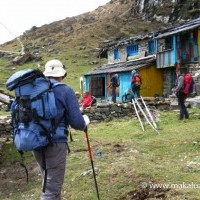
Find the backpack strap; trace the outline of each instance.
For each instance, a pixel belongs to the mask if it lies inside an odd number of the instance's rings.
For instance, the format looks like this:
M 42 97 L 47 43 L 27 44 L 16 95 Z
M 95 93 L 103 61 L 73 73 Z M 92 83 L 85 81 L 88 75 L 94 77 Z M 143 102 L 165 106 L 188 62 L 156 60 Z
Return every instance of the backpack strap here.
M 24 163 L 24 152 L 22 151 L 17 151 L 19 152 L 21 157 L 21 161 L 20 166 L 21 166 L 25 169 L 27 181 L 27 184 L 29 179 L 28 176 L 28 171 L 26 165 Z

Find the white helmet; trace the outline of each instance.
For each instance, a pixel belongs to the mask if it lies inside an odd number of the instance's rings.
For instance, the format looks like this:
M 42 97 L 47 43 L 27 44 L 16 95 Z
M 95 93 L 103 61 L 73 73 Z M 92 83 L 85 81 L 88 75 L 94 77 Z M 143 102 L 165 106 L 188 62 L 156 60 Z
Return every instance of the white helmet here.
M 65 77 L 66 75 L 66 70 L 65 70 L 63 65 L 59 60 L 56 59 L 48 61 L 45 65 L 45 69 L 44 74 L 46 77 Z

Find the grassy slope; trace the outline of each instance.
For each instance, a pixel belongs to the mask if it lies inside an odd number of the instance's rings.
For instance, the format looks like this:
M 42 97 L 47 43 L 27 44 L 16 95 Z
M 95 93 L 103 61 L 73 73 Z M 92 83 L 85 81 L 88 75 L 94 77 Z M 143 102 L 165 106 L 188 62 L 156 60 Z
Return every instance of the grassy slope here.
M 131 199 L 128 193 L 145 184 L 152 183 L 175 184 L 180 184 L 184 183 L 189 184 L 193 183 L 198 184 L 200 178 L 199 171 L 199 144 L 199 118 L 200 110 L 189 110 L 194 113 L 198 113 L 198 115 L 194 115 L 187 121 L 177 121 L 175 111 L 167 112 L 161 112 L 159 125 L 160 131 L 160 135 L 157 134 L 146 124 L 146 132 L 142 132 L 138 122 L 134 119 L 127 118 L 115 120 L 107 123 L 91 124 L 89 130 L 89 135 L 93 153 L 102 152 L 102 156 L 94 156 L 94 165 L 98 168 L 97 175 L 101 199 Z M 76 200 L 83 199 L 87 200 L 96 199 L 96 195 L 93 178 L 92 174 L 84 176 L 82 174 L 91 168 L 85 138 L 82 132 L 72 130 L 73 138 L 75 142 L 70 143 L 71 153 L 67 161 L 67 170 L 63 190 L 63 199 L 67 199 Z M 27 199 L 34 200 L 39 199 L 40 191 L 40 176 L 36 173 L 35 165 L 30 154 L 27 160 L 30 173 L 30 184 L 26 185 L 23 170 L 16 163 L 19 159 L 9 147 L 4 154 L 13 156 L 4 157 L 2 169 L 4 165 L 9 166 L 6 173 L 11 175 L 7 179 L 7 188 L 3 187 L 0 191 L 1 192 L 0 199 L 10 199 L 14 200 L 23 199 Z M 167 194 L 167 199 L 199 199 L 200 193 L 199 189 L 171 189 Z M 13 167 L 20 173 L 13 175 Z M 11 169 L 10 164 L 14 165 Z M 7 154 L 8 150 L 11 153 Z
M 142 133 L 138 122 L 132 119 L 117 120 L 107 123 L 94 124 L 90 125 L 89 131 L 93 152 L 102 151 L 102 157 L 94 157 L 95 167 L 99 168 L 97 177 L 99 185 L 101 199 L 129 199 L 127 192 L 132 191 L 145 183 L 151 182 L 160 183 L 198 183 L 199 179 L 199 169 L 198 165 L 199 161 L 199 121 L 198 117 L 194 117 L 188 121 L 178 122 L 174 112 L 162 112 L 159 125 L 162 130 L 160 135 L 155 134 L 148 126 L 146 132 Z M 41 52 L 42 57 L 42 61 L 37 63 L 27 63 L 23 65 L 17 66 L 10 65 L 8 60 L 0 59 L 0 88 L 5 89 L 5 83 L 8 77 L 15 71 L 23 68 L 32 67 L 37 67 L 37 64 L 41 64 L 41 68 L 44 69 L 44 65 L 47 60 L 54 58 L 58 58 L 67 66 L 68 72 L 68 76 L 65 81 L 75 90 L 79 90 L 79 77 L 97 66 L 88 64 L 97 59 L 93 51 L 100 43 L 107 39 L 118 37 L 126 37 L 135 35 L 153 30 L 157 28 L 157 23 L 153 24 L 141 22 L 136 18 L 126 20 L 126 16 L 121 13 L 127 11 L 128 4 L 125 4 L 118 9 L 119 5 L 110 4 L 107 10 L 100 8 L 102 15 L 97 17 L 99 21 L 83 25 L 78 23 L 73 24 L 74 31 L 68 36 L 59 33 L 56 35 L 47 33 L 43 38 L 39 38 L 35 40 L 28 39 L 28 41 L 23 40 L 24 43 L 30 42 L 36 45 L 42 45 L 47 43 L 48 39 L 57 39 L 59 42 L 49 48 L 58 49 L 58 53 L 49 53 L 45 50 Z M 25 181 L 25 174 L 22 168 L 18 166 L 19 157 L 13 149 L 12 143 L 5 145 L 4 155 L 0 164 L 0 199 L 8 200 L 28 199 L 33 200 L 39 199 L 40 191 L 40 177 L 35 169 L 36 165 L 31 154 L 28 154 L 27 163 L 30 173 L 30 183 L 27 185 Z M 90 162 L 88 156 L 87 148 L 83 133 L 72 130 L 73 135 L 75 142 L 70 144 L 72 152 L 68 159 L 66 176 L 63 191 L 63 199 L 67 199 L 76 200 L 83 199 L 87 200 L 96 199 L 94 184 L 92 175 L 85 176 L 81 176 L 82 173 L 90 169 Z M 199 199 L 200 194 L 198 189 L 179 189 L 179 190 L 170 190 L 168 199 Z M 7 45 L 7 50 L 19 50 L 19 45 L 16 41 Z M 198 164 L 187 167 L 187 164 L 192 161 Z M 108 17 L 115 14 L 112 19 Z M 87 48 L 81 50 L 84 45 Z M 90 55 L 87 58 L 83 55 Z M 200 113 L 200 110 L 194 111 Z

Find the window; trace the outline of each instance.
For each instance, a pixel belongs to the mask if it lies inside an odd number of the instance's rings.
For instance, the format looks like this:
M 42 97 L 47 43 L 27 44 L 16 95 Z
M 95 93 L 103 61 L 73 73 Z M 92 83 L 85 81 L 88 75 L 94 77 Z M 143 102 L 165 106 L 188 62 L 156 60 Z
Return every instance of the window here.
M 136 44 L 134 45 L 128 46 L 127 49 L 127 56 L 131 56 L 138 55 L 138 44 Z
M 172 37 L 169 37 L 165 38 L 165 50 L 173 49 L 173 38 Z
M 149 54 L 154 53 L 155 52 L 154 45 L 154 41 L 153 40 L 149 40 L 148 44 L 148 48 Z
M 91 95 L 100 98 L 98 97 L 102 98 L 100 97 L 105 97 L 105 77 L 91 77 L 90 84 L 90 89 Z
M 114 49 L 114 60 L 118 60 L 119 58 L 119 53 L 118 49 Z

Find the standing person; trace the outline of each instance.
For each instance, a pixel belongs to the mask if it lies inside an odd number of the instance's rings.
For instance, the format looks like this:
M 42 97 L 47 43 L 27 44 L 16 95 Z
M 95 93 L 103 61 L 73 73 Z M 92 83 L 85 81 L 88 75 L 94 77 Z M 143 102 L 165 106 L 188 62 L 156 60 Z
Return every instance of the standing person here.
M 185 105 L 186 95 L 184 92 L 184 77 L 181 73 L 180 69 L 177 69 L 176 72 L 177 79 L 176 82 L 176 88 L 175 88 L 172 90 L 176 95 L 178 99 L 178 103 L 180 111 L 179 120 L 181 120 L 185 118 L 186 119 L 190 118 L 189 117 L 189 115 Z
M 131 86 L 133 93 L 135 99 L 140 98 L 140 88 L 142 83 L 142 79 L 140 75 L 136 70 L 132 70 L 131 75 L 132 75 L 131 82 Z
M 43 150 L 36 150 L 33 152 L 37 162 L 43 175 L 43 186 L 46 184 L 45 188 L 45 193 L 43 190 L 41 197 L 42 200 L 61 200 L 61 191 L 64 179 L 65 169 L 66 164 L 67 146 L 67 129 L 69 125 L 73 128 L 79 130 L 84 130 L 89 123 L 89 119 L 86 115 L 82 115 L 79 108 L 79 104 L 75 94 L 73 90 L 65 84 L 61 84 L 53 88 L 56 100 L 56 104 L 58 112 L 58 116 L 54 119 L 55 123 L 59 124 L 56 130 L 52 135 L 52 141 L 53 145 L 49 145 Z M 51 60 L 46 63 L 45 68 L 44 75 L 49 78 L 52 83 L 61 82 L 66 75 L 66 71 L 64 70 L 63 65 L 59 60 Z M 46 170 L 47 174 L 46 183 L 45 182 L 45 177 L 44 162 L 44 156 L 45 154 Z
M 119 80 L 118 82 L 119 79 L 118 74 L 113 74 L 111 71 L 110 74 L 110 83 L 108 87 L 108 88 L 111 87 L 111 91 L 112 99 L 113 103 L 116 103 L 116 89 L 119 85 Z

